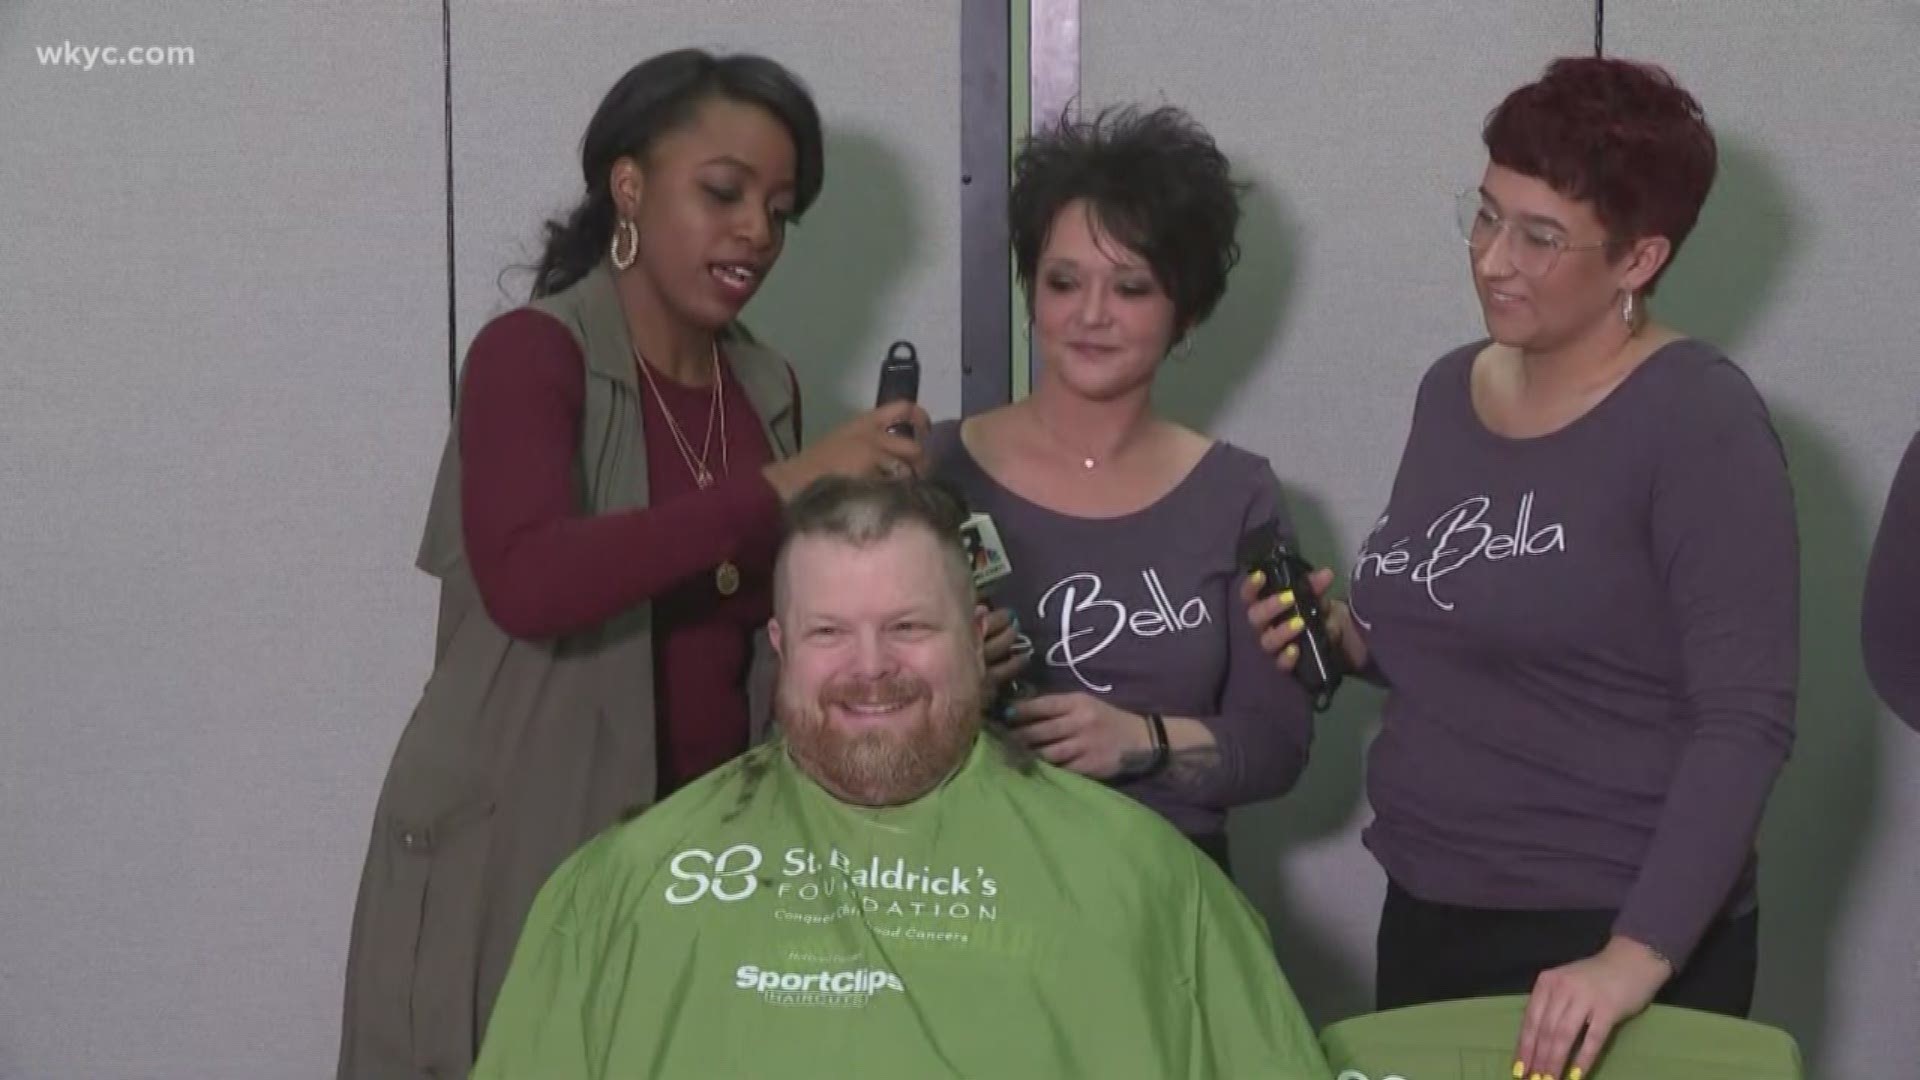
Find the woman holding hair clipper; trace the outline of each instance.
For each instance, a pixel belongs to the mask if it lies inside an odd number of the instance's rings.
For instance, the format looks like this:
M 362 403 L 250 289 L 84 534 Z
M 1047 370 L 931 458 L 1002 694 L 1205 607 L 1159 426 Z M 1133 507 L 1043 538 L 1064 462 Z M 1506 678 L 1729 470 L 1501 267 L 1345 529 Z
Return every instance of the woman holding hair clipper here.
M 1758 956 L 1754 842 L 1770 789 L 1793 743 L 1798 664 L 1798 551 L 1794 503 L 1781 444 L 1754 384 L 1716 348 L 1653 320 L 1648 301 L 1696 219 L 1716 174 L 1716 144 L 1695 99 L 1658 68 L 1616 59 L 1570 58 L 1507 97 L 1484 125 L 1490 164 L 1456 207 L 1489 337 L 1449 352 L 1425 376 L 1392 495 L 1354 565 L 1349 599 L 1333 604 L 1330 629 L 1351 664 L 1388 688 L 1381 732 L 1369 751 L 1368 789 L 1375 816 L 1364 836 L 1390 880 L 1378 939 L 1378 1008 L 1497 994 L 1530 994 L 1513 1075 L 1582 1078 L 1616 1026 L 1656 1001 L 1744 1017 L 1751 1004 Z M 1297 659 L 1285 596 L 1253 602 L 1248 615 L 1283 668 Z
M 1311 739 L 1311 714 L 1303 691 L 1269 664 L 1236 609 L 1237 545 L 1245 530 L 1285 515 L 1280 485 L 1266 459 L 1166 420 L 1153 410 L 1152 382 L 1169 355 L 1187 352 L 1193 332 L 1222 297 L 1237 254 L 1238 193 L 1226 159 L 1203 128 L 1176 108 L 1111 110 L 1089 120 L 1068 119 L 1034 137 L 1019 155 L 1010 201 L 1013 245 L 1040 359 L 1032 394 L 1020 402 L 933 429 L 928 450 L 936 476 L 956 486 L 972 509 L 992 515 L 1013 573 L 994 587 L 997 600 L 1016 615 L 1031 660 L 1020 674 L 1039 693 L 1012 703 L 1005 717 L 1014 735 L 1051 763 L 1109 783 L 1160 812 L 1222 866 L 1229 865 L 1225 823 L 1230 808 L 1285 793 L 1303 769 Z
M 735 319 L 781 256 L 788 226 L 815 201 L 823 180 L 821 123 L 810 95 L 786 69 L 766 58 L 681 51 L 656 56 L 630 69 L 605 96 L 581 142 L 585 198 L 563 221 L 550 222 L 530 304 L 492 320 L 473 340 L 418 562 L 443 584 L 435 668 L 395 753 L 378 805 L 353 924 L 339 1074 L 344 1079 L 467 1075 L 530 903 L 547 876 L 584 840 L 745 750 L 766 714 L 748 703 L 784 502 L 818 476 L 918 469 L 919 444 L 885 430 L 903 421 L 924 432 L 925 415 L 909 401 L 872 411 L 802 451 L 797 381 L 784 360 L 739 333 Z

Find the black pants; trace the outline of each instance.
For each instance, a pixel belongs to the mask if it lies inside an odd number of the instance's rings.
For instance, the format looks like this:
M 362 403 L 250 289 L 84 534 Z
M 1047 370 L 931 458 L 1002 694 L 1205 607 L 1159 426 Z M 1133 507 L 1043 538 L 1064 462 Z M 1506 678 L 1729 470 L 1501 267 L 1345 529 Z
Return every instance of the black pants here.
M 1538 974 L 1600 952 L 1609 939 L 1616 912 L 1604 910 L 1509 911 L 1463 907 L 1420 900 L 1390 882 L 1379 928 L 1375 1007 L 1382 1010 L 1460 998 L 1530 994 Z M 1712 924 L 1688 962 L 1656 995 L 1657 1003 L 1745 1018 L 1751 1009 L 1757 962 L 1757 910 Z

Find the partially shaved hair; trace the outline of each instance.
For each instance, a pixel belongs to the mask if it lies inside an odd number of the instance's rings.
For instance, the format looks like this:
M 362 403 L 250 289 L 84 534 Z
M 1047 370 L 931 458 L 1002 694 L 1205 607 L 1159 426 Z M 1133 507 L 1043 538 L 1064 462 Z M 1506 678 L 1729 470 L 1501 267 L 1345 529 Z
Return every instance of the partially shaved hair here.
M 789 505 L 786 517 L 786 533 L 774 570 L 774 609 L 777 616 L 786 611 L 789 594 L 790 553 L 796 541 L 803 538 L 834 539 L 855 547 L 865 547 L 892 537 L 901 527 L 923 529 L 934 538 L 943 556 L 942 563 L 960 610 L 971 611 L 974 599 L 971 565 L 959 534 L 966 517 L 961 503 L 936 484 L 920 479 L 903 480 L 830 476 L 810 484 Z

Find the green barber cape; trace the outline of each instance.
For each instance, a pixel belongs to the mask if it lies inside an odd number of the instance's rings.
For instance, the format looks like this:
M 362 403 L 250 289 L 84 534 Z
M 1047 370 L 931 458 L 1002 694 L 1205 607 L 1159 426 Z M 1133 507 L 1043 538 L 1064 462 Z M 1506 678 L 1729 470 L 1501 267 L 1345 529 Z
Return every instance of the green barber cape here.
M 493 1014 L 475 1076 L 483 1078 L 774 1077 L 1184 1078 L 1329 1077 L 1317 1040 L 1274 960 L 1264 923 L 1216 866 L 1154 813 L 1092 781 L 1035 762 L 1014 763 L 1007 748 L 983 735 L 962 769 L 934 792 L 907 806 L 872 811 L 839 803 L 793 765 L 779 743 L 758 748 L 579 850 L 548 881 L 533 908 Z
M 1512 1075 L 1514 1047 L 1524 1022 L 1527 999 L 1519 995 L 1431 1003 L 1353 1018 L 1330 1026 L 1322 1035 L 1324 1048 L 1340 1080 L 1508 1080 Z M 1616 1029 L 1590 1080 L 1803 1080 L 1801 1057 L 1793 1038 L 1785 1032 L 1745 1020 L 1656 1005 Z M 1556 1063 L 1540 1063 L 1528 1074 L 1564 1076 Z

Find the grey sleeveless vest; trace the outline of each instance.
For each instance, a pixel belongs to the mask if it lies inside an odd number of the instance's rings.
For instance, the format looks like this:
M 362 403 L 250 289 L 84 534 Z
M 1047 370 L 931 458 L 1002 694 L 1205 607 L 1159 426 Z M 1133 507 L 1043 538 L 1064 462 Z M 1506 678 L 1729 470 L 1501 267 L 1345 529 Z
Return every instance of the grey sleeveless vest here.
M 433 673 L 396 749 L 379 801 L 353 922 L 339 1076 L 343 1078 L 466 1077 L 528 908 L 549 874 L 586 839 L 653 801 L 657 776 L 651 605 L 641 605 L 585 633 L 548 641 L 515 640 L 492 623 L 483 608 L 462 549 L 458 424 L 443 453 L 417 563 L 442 583 Z M 638 376 L 611 269 L 604 262 L 579 283 L 530 305 L 566 325 L 584 355 L 585 393 L 575 480 L 582 510 L 596 514 L 649 504 Z M 723 346 L 778 459 L 795 453 L 793 384 L 785 361 L 736 333 Z M 749 719 L 756 742 L 766 731 L 769 666 L 763 639 L 757 642 Z

